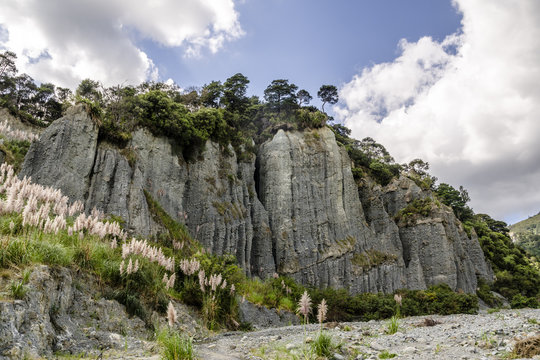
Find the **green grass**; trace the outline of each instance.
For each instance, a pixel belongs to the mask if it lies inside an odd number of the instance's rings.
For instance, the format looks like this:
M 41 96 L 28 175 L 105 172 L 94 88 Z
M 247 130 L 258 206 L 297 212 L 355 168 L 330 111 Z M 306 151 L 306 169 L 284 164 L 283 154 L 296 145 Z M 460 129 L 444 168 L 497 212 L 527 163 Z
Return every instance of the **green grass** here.
M 386 333 L 389 334 L 395 334 L 399 329 L 399 320 L 397 316 L 392 316 L 392 317 L 389 321 L 388 320 Z
M 162 225 L 167 229 L 170 240 L 181 241 L 186 241 L 190 245 L 196 245 L 192 240 L 186 227 L 173 219 L 161 206 L 151 195 L 146 189 L 144 192 L 149 209 L 155 221 Z
M 162 358 L 168 360 L 191 360 L 196 358 L 193 347 L 192 338 L 184 335 L 181 335 L 177 332 L 166 328 L 159 331 L 156 337 L 157 341 L 160 345 L 162 350 Z
M 28 291 L 28 289 L 25 285 L 23 281 L 12 281 L 10 285 L 9 286 L 9 291 L 11 296 L 15 299 L 21 300 L 25 297 Z
M 19 171 L 22 165 L 25 156 L 28 151 L 30 146 L 30 142 L 25 140 L 24 141 L 16 140 L 9 140 L 5 139 L 3 143 L 0 144 L 0 150 L 5 153 L 5 161 L 9 164 L 13 166 L 15 172 Z
M 385 350 L 381 352 L 378 357 L 380 358 L 378 359 L 388 359 L 393 358 L 397 356 L 397 354 L 391 353 L 389 351 Z
M 332 355 L 338 350 L 340 346 L 334 342 L 332 338 L 328 333 L 321 331 L 318 335 L 310 345 L 313 352 L 319 357 L 331 358 Z

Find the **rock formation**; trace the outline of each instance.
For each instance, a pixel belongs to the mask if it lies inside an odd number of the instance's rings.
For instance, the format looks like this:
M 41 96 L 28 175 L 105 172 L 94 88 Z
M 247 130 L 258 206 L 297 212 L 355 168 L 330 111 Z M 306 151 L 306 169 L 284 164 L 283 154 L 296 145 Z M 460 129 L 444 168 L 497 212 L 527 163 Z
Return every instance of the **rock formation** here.
M 405 225 L 394 220 L 399 211 L 415 199 L 432 198 L 431 192 L 423 190 L 407 177 L 400 177 L 384 188 L 366 177 L 360 187 L 354 180 L 347 152 L 336 143 L 333 133 L 327 128 L 300 132 L 279 130 L 273 138 L 260 146 L 258 154 L 247 160 L 238 158 L 233 150 L 208 141 L 196 160 L 187 162 L 173 140 L 154 136 L 144 129 L 138 129 L 125 148 L 120 149 L 100 140 L 97 127 L 81 106 L 72 109 L 65 117 L 54 122 L 31 147 L 20 174 L 30 176 L 36 182 L 57 187 L 74 200 L 84 201 L 88 210 L 94 207 L 123 218 L 127 228 L 138 234 L 151 235 L 160 232 L 160 225 L 154 221 L 145 198 L 145 190 L 176 220 L 185 224 L 194 238 L 215 254 L 234 254 L 248 274 L 265 277 L 275 272 L 288 275 L 305 284 L 348 288 L 353 292 L 391 292 L 400 288 L 420 289 L 444 281 L 454 289 L 475 292 L 477 276 L 488 278 L 492 276 L 474 233 L 469 238 L 449 207 L 442 205 L 434 206 L 430 216 Z

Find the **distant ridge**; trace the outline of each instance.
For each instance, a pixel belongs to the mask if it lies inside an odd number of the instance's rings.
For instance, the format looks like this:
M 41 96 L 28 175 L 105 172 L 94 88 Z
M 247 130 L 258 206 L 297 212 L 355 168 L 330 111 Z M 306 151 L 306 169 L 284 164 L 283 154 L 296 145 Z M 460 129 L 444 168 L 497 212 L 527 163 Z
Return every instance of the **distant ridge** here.
M 521 246 L 531 254 L 537 258 L 540 258 L 540 212 L 536 215 L 532 216 L 525 220 L 519 222 L 509 227 L 510 231 L 510 235 L 513 241 Z

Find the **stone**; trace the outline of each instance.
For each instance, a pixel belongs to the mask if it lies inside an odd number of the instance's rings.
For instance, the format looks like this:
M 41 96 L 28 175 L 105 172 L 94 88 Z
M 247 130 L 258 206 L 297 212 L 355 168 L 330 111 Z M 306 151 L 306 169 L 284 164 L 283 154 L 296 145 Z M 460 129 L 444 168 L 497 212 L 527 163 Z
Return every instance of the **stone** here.
M 411 354 L 417 351 L 418 350 L 414 347 L 407 347 L 402 350 L 402 352 L 405 354 Z
M 238 309 L 239 313 L 238 313 L 240 322 L 246 323 L 250 324 L 253 328 L 258 329 L 273 327 L 279 327 L 300 324 L 300 320 L 294 313 L 284 310 L 277 311 L 276 309 L 269 309 L 265 307 L 256 305 L 246 300 L 245 302 L 238 301 L 239 305 Z
M 298 347 L 298 345 L 294 343 L 288 343 L 287 345 L 286 343 L 286 347 L 285 345 L 286 350 L 290 350 L 294 349 Z
M 372 342 L 370 345 L 370 347 L 374 350 L 378 351 L 382 351 L 385 350 L 385 347 L 381 345 L 376 342 Z

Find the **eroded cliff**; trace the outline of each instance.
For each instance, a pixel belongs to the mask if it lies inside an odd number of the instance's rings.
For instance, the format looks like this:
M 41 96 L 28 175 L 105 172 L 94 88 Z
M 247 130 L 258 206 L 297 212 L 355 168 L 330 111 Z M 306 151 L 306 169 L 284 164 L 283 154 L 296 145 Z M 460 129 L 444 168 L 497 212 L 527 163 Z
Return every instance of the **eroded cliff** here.
M 433 198 L 431 192 L 420 189 L 410 178 L 402 177 L 383 188 L 366 177 L 359 186 L 354 180 L 347 152 L 338 146 L 329 128 L 299 132 L 281 130 L 260 147 L 256 156 L 238 158 L 233 150 L 208 141 L 203 151 L 192 161 L 185 160 L 173 140 L 154 136 L 144 129 L 137 130 L 125 148 L 120 149 L 99 140 L 98 129 L 82 107 L 75 107 L 63 118 L 54 122 L 32 146 L 25 160 L 21 174 L 31 176 L 36 182 L 57 187 L 72 198 L 84 201 L 88 210 L 94 207 L 123 218 L 127 228 L 138 234 L 153 235 L 162 230 L 150 213 L 144 191 L 148 192 L 174 219 L 185 224 L 195 238 L 215 254 L 234 254 L 248 274 L 265 277 L 275 272 L 288 275 L 306 284 L 348 288 L 353 292 L 379 291 L 390 292 L 400 288 L 421 289 L 440 282 L 448 283 L 454 290 L 475 291 L 477 276 L 490 278 L 491 274 L 474 233 L 470 239 L 450 209 L 443 205 L 434 205 L 429 216 L 404 224 L 395 219 L 398 212 L 416 199 Z

